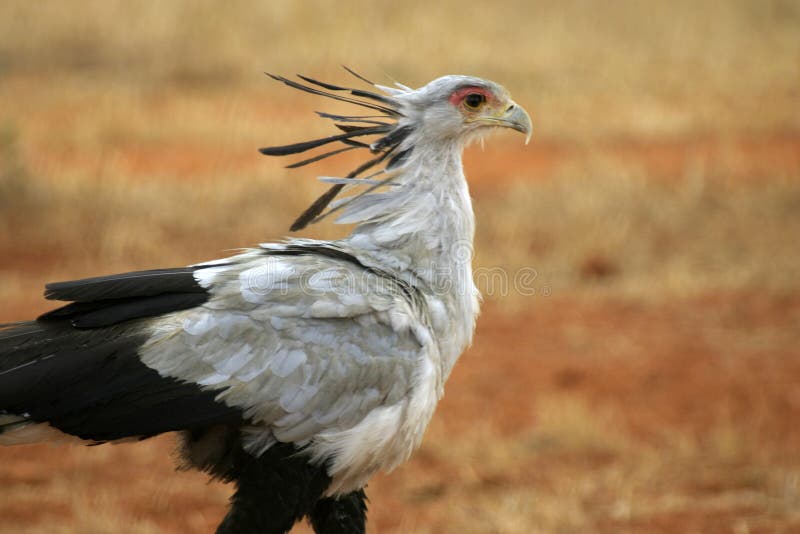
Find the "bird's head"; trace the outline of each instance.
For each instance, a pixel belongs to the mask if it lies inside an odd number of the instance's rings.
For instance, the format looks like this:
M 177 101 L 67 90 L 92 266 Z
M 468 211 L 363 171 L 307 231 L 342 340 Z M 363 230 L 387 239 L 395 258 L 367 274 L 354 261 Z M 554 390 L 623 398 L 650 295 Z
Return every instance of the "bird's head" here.
M 468 142 L 484 134 L 494 128 L 510 128 L 526 134 L 526 144 L 531 136 L 531 119 L 527 112 L 512 100 L 507 90 L 494 82 L 475 77 L 455 75 L 450 75 L 439 78 L 414 91 L 381 87 L 385 91 L 390 92 L 401 105 L 400 109 L 403 115 L 398 124 L 411 126 L 419 138 L 434 142 L 438 140 Z
M 283 146 L 260 148 L 262 154 L 273 156 L 298 154 L 333 143 L 342 143 L 340 147 L 291 164 L 289 168 L 300 167 L 343 152 L 359 149 L 368 149 L 374 156 L 343 178 L 320 178 L 335 184 L 297 219 L 290 229 L 296 231 L 340 208 L 322 212 L 346 185 L 369 185 L 371 189 L 386 184 L 388 179 L 378 180 L 372 179 L 401 167 L 411 153 L 422 147 L 437 150 L 459 148 L 495 128 L 510 128 L 526 134 L 526 144 L 531 136 L 531 122 L 529 114 L 511 99 L 509 93 L 499 84 L 476 77 L 457 75 L 443 76 L 416 90 L 400 84 L 390 87 L 375 84 L 346 68 L 351 74 L 381 92 L 343 87 L 298 75 L 301 82 L 274 75 L 269 76 L 295 89 L 360 106 L 369 110 L 368 114 L 345 115 L 317 112 L 321 117 L 334 120 L 340 133 L 328 137 Z M 367 171 L 383 167 L 378 171 L 365 175 Z

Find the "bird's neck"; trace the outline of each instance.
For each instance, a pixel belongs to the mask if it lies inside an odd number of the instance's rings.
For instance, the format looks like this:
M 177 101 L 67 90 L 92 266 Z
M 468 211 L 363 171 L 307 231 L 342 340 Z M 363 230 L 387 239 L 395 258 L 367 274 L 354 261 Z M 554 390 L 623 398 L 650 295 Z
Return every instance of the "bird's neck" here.
M 346 220 L 358 223 L 348 240 L 360 249 L 376 255 L 395 271 L 411 271 L 420 279 L 433 286 L 445 282 L 456 274 L 452 269 L 470 267 L 474 227 L 474 218 L 468 187 L 463 171 L 460 144 L 448 144 L 441 147 L 416 148 L 393 180 L 395 185 L 387 191 L 366 196 L 344 211 Z
M 445 376 L 463 349 L 470 343 L 478 308 L 478 293 L 474 286 L 471 266 L 475 225 L 471 200 L 462 165 L 463 146 L 458 142 L 416 146 L 393 181 L 398 185 L 386 192 L 365 197 L 345 212 L 345 217 L 359 224 L 347 239 L 355 249 L 365 252 L 416 286 L 423 286 L 443 307 L 440 328 L 449 330 L 453 355 L 445 355 Z M 437 317 L 433 317 L 433 326 L 437 331 Z

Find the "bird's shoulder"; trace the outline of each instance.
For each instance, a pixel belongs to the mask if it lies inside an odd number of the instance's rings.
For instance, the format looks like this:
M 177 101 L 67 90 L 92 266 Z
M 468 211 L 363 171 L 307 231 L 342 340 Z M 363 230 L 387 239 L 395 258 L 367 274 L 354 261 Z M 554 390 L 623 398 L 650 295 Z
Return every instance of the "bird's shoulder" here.
M 204 271 L 199 281 L 212 295 L 205 304 L 166 316 L 153 323 L 150 339 L 139 352 L 144 362 L 162 374 L 225 391 L 218 396 L 228 405 L 244 408 L 247 417 L 270 428 L 269 435 L 280 441 L 306 440 L 323 429 L 345 429 L 377 407 L 395 404 L 405 397 L 412 386 L 415 369 L 430 347 L 425 321 L 399 281 L 373 267 L 368 267 L 339 249 L 307 245 L 302 250 L 297 245 L 250 250 Z
M 214 262 L 210 267 L 195 271 L 196 280 L 212 295 L 206 307 L 255 311 L 259 308 L 267 310 L 271 316 L 291 316 L 311 318 L 351 318 L 368 313 L 389 311 L 418 315 L 421 301 L 416 288 L 399 275 L 372 262 L 366 262 L 355 252 L 336 242 L 296 240 L 287 243 L 263 245 L 259 248 L 248 250 L 223 262 Z

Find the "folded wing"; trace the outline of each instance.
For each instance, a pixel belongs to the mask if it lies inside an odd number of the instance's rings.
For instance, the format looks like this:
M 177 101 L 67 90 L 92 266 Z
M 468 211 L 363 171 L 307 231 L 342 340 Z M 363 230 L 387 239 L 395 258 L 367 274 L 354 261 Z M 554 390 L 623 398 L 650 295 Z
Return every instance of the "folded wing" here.
M 378 406 L 390 406 L 407 396 L 424 346 L 416 334 L 414 303 L 401 283 L 388 275 L 365 268 L 358 261 L 335 249 L 321 250 L 286 248 L 247 255 L 234 269 L 220 270 L 206 280 L 212 297 L 205 305 L 174 314 L 168 323 L 159 324 L 141 351 L 143 361 L 163 374 L 224 391 L 217 398 L 244 411 L 245 416 L 263 432 L 257 437 L 265 447 L 276 441 L 306 443 L 321 431 L 349 429 Z
M 145 437 L 172 430 L 199 429 L 218 424 L 244 424 L 252 431 L 252 447 L 264 449 L 277 441 L 304 445 L 320 432 L 350 429 L 377 407 L 394 405 L 407 396 L 424 344 L 420 339 L 419 309 L 407 286 L 387 274 L 365 267 L 345 251 L 330 246 L 288 245 L 247 252 L 219 263 L 186 268 L 139 272 L 48 285 L 47 297 L 74 301 L 33 321 L 0 327 L 0 432 L 45 422 L 64 432 L 97 442 L 133 437 Z

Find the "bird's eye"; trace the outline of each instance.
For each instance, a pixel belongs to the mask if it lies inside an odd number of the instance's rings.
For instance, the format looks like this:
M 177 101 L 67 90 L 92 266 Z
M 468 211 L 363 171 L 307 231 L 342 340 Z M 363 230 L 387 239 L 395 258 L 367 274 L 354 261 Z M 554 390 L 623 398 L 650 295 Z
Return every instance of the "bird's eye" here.
M 467 108 L 475 110 L 479 108 L 486 100 L 486 96 L 480 93 L 469 93 L 464 99 L 464 103 Z

